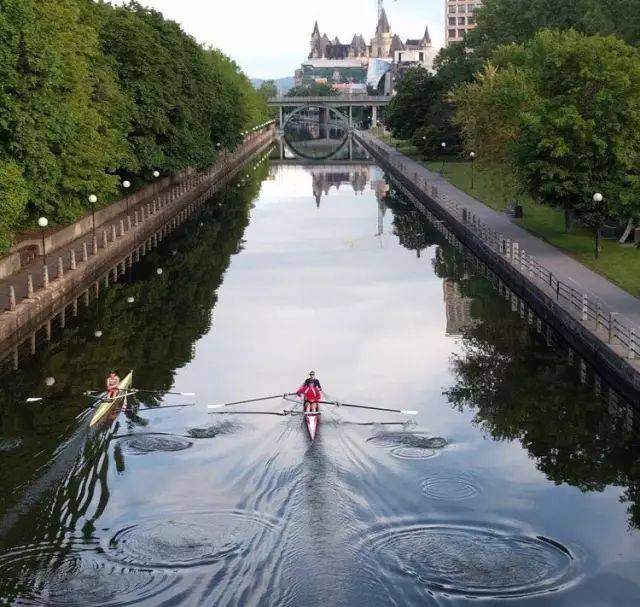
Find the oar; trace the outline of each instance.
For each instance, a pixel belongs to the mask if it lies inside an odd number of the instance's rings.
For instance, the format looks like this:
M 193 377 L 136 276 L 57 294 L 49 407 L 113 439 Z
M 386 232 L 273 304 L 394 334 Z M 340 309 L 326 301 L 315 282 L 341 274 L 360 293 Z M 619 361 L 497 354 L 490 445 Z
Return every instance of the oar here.
M 282 399 L 286 397 L 286 396 L 290 396 L 295 393 L 284 393 L 286 394 L 281 394 L 239 401 L 220 404 L 214 405 L 208 405 L 208 409 L 217 409 L 241 404 L 245 404 L 262 401 L 277 399 Z
M 169 405 L 165 406 L 151 407 L 144 407 L 139 410 L 141 411 L 153 411 L 161 409 L 174 408 L 182 408 L 196 406 L 195 402 L 189 404 Z
M 335 401 L 320 401 L 321 404 L 334 405 L 332 406 L 364 409 L 398 413 L 405 415 L 417 415 L 419 411 L 413 410 L 404 410 L 388 408 L 376 407 L 368 405 L 358 405 L 346 403 Z
M 161 389 L 152 390 L 148 389 L 142 389 L 134 388 L 132 392 L 153 393 L 158 393 L 162 392 L 164 394 L 174 395 L 187 396 L 196 396 L 195 392 L 173 392 L 165 391 Z
M 281 412 L 246 411 L 234 411 L 212 412 L 208 414 L 215 415 L 262 415 L 283 416 L 281 417 L 288 416 L 302 415 L 305 416 L 318 416 L 322 413 L 318 412 L 305 412 L 299 411 L 285 410 Z

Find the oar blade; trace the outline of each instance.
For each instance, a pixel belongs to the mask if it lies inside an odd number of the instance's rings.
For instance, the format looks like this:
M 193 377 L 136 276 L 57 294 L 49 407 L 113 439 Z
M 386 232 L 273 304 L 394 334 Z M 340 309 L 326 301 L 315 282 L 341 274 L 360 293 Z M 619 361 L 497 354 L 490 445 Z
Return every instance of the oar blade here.
M 400 413 L 406 415 L 412 415 L 410 416 L 418 415 L 418 411 L 416 410 L 401 410 Z
M 45 399 L 42 397 L 31 397 L 26 399 L 26 403 L 32 403 L 41 402 Z

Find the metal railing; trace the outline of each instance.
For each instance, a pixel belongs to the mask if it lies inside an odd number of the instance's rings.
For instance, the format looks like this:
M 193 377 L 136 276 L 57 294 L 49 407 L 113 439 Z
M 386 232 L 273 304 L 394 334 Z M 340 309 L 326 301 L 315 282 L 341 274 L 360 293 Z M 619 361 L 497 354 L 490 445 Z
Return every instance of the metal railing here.
M 382 147 L 371 139 L 367 139 L 367 145 L 371 147 L 392 166 L 398 170 L 418 188 L 456 220 L 461 223 L 487 246 L 504 259 L 524 277 L 533 283 L 565 310 L 609 344 L 621 346 L 627 359 L 640 358 L 640 339 L 637 327 L 621 319 L 619 314 L 611 310 L 595 296 L 583 292 L 574 285 L 566 283 L 524 250 L 518 242 L 505 237 L 480 220 L 466 208 L 439 191 L 437 187 L 414 171 L 409 170 L 407 163 L 393 157 L 389 150 Z M 407 188 L 400 186 L 404 193 L 415 203 L 421 204 Z

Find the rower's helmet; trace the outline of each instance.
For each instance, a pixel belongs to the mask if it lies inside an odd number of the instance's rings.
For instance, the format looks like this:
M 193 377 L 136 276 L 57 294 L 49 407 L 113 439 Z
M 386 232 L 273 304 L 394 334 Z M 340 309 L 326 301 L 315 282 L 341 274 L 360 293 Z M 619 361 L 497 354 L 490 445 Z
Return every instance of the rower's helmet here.
M 310 377 L 314 377 L 315 375 L 315 371 L 310 371 L 309 374 Z

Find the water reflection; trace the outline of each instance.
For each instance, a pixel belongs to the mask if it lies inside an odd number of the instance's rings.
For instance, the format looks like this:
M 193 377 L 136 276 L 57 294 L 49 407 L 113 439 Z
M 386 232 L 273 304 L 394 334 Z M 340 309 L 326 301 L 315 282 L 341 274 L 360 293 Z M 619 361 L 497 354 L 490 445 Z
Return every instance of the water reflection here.
M 342 149 L 351 146 L 348 119 L 335 109 L 310 107 L 298 110 L 287 120 L 283 133 L 284 139 L 296 156 L 307 159 L 316 161 L 339 157 Z
M 621 501 L 627 504 L 630 525 L 640 529 L 640 442 L 638 438 L 639 424 L 632 406 L 623 402 L 611 388 L 603 389 L 602 380 L 591 371 L 591 386 L 584 374 L 581 378 L 572 362 L 575 354 L 554 335 L 555 349 L 550 348 L 535 322 L 523 323 L 518 307 L 515 312 L 509 301 L 495 296 L 499 281 L 470 251 L 444 245 L 437 232 L 418 210 L 403 202 L 400 194 L 394 191 L 388 203 L 394 210 L 394 227 L 404 247 L 420 252 L 440 240 L 433 259 L 434 272 L 443 279 L 448 334 L 463 336 L 461 351 L 452 357 L 455 382 L 445 391 L 450 403 L 460 411 L 468 410 L 474 412 L 474 423 L 497 440 L 518 440 L 525 446 L 539 469 L 554 483 L 566 483 L 583 491 L 601 491 L 610 486 L 622 487 Z M 568 352 L 564 360 L 558 350 Z
M 441 224 L 429 224 L 371 164 L 349 162 L 338 166 L 296 166 L 254 167 L 202 210 L 186 229 L 177 231 L 124 281 L 103 292 L 23 370 L 3 374 L 1 416 L 0 597 L 10 604 L 84 605 L 159 604 L 287 606 L 476 604 L 478 600 L 552 607 L 638 602 L 638 445 L 631 411 L 488 270 L 454 241 Z M 324 412 L 316 443 L 310 445 L 300 418 L 242 415 L 210 416 L 205 405 L 285 391 L 312 367 L 317 369 L 330 398 L 420 410 L 414 424 L 402 426 L 397 415 L 334 408 Z M 198 392 L 194 406 L 177 396 L 150 393 L 96 433 L 88 432 L 84 400 L 73 395 L 96 384 L 110 365 L 135 369 L 137 386 Z M 44 389 L 59 400 L 24 407 L 24 397 Z M 274 400 L 265 411 L 280 411 L 287 402 Z M 105 329 L 102 340 L 92 336 L 97 323 Z M 42 388 L 47 376 L 56 376 L 56 386 Z

